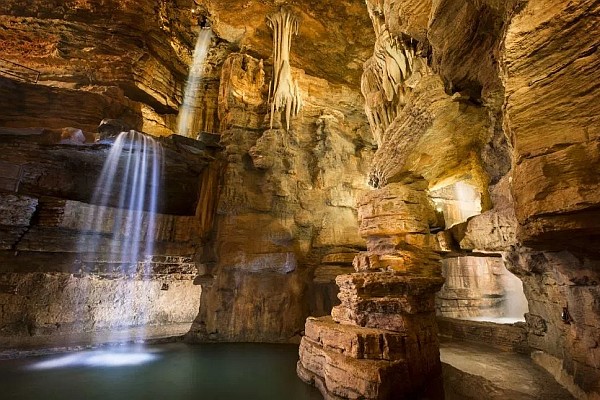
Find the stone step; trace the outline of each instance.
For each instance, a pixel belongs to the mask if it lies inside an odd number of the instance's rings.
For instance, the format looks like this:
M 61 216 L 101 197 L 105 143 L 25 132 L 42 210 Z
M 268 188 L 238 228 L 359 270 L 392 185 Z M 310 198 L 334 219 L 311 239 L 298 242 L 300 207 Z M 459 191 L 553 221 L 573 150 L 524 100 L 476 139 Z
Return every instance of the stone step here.
M 425 330 L 437 333 L 437 327 L 435 324 L 435 316 L 432 312 L 416 314 L 405 314 L 379 313 L 367 311 L 357 311 L 341 305 L 333 308 L 331 315 L 333 320 L 341 324 L 345 324 L 371 328 L 388 330 L 405 334 Z
M 376 273 L 368 272 L 366 273 L 356 273 L 338 276 L 335 281 L 339 287 L 341 292 L 348 293 L 356 293 L 357 296 L 379 297 L 394 296 L 399 297 L 408 295 L 417 297 L 423 295 L 430 295 L 439 291 L 444 282 L 444 278 L 440 276 L 428 277 L 414 276 L 393 272 L 380 272 Z
M 408 369 L 404 361 L 367 360 L 347 357 L 337 352 L 325 349 L 315 342 L 303 336 L 300 346 L 300 360 L 297 368 L 298 374 L 305 382 L 316 385 L 327 399 L 386 399 L 393 398 L 392 393 L 406 393 L 410 385 Z
M 357 359 L 392 360 L 398 360 L 403 359 L 406 353 L 407 342 L 414 342 L 411 338 L 397 332 L 368 328 L 364 328 L 353 325 L 344 325 L 336 323 L 330 316 L 317 318 L 309 317 L 305 325 L 305 334 L 307 338 L 317 343 L 325 349 Z

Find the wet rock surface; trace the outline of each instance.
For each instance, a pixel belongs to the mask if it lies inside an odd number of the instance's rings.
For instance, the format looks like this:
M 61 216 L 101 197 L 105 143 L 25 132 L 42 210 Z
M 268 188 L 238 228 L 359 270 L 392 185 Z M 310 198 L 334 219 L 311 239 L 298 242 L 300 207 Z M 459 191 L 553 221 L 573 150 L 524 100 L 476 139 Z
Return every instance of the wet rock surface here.
M 207 221 L 195 211 L 206 207 L 204 196 L 198 196 L 202 177 L 211 170 L 207 167 L 218 148 L 211 148 L 200 142 L 183 144 L 181 140 L 163 140 L 166 157 L 164 186 L 173 196 L 159 204 L 161 213 L 154 215 L 146 211 L 141 212 L 141 227 L 147 226 L 149 218 L 156 217 L 152 241 L 143 240 L 142 248 L 152 243 L 154 250 L 149 259 L 137 259 L 133 261 L 114 250 L 114 239 L 124 241 L 131 232 L 122 227 L 122 231 L 114 232 L 115 221 L 124 213 L 109 201 L 103 206 L 90 204 L 97 180 L 111 144 L 62 143 L 65 130 L 42 129 L 38 132 L 22 129 L 5 129 L 0 131 L 2 154 L 0 161 L 2 216 L 0 220 L 0 345 L 3 349 L 21 347 L 48 347 L 85 344 L 182 335 L 188 331 L 199 307 L 201 290 L 194 282 L 198 269 L 193 258 L 207 235 Z M 92 227 L 88 217 L 102 212 L 104 219 Z
M 504 353 L 482 345 L 467 344 L 463 342 L 449 341 L 442 340 L 440 346 L 440 354 L 444 376 L 445 399 L 479 399 L 485 392 L 485 398 L 494 399 L 571 399 L 575 398 L 564 388 L 557 383 L 550 374 L 537 365 L 527 356 L 513 353 Z

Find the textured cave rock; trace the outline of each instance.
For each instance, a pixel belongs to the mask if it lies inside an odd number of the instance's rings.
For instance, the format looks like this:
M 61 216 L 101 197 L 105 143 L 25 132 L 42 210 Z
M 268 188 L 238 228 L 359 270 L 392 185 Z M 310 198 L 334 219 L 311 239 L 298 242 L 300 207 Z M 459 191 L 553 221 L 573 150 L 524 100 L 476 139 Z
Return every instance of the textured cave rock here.
M 204 290 L 200 313 L 189 335 L 191 340 L 236 341 L 297 341 L 305 319 L 310 314 L 327 314 L 336 302 L 334 280 L 337 275 L 350 271 L 353 256 L 366 245 L 358 233 L 355 204 L 356 198 L 366 190 L 366 173 L 372 150 L 366 119 L 361 113 L 361 98 L 359 93 L 345 85 L 336 85 L 294 69 L 293 73 L 303 97 L 303 107 L 299 117 L 292 118 L 289 131 L 283 128 L 279 112 L 275 116 L 273 129 L 269 127 L 267 76 L 270 72 L 260 60 L 246 54 L 233 53 L 225 60 L 222 72 L 219 100 L 219 115 L 221 123 L 221 139 L 227 164 L 224 170 L 223 187 L 217 207 L 217 218 L 211 246 L 211 254 L 205 257 L 210 282 Z
M 536 250 L 524 247 L 512 252 L 512 264 L 516 274 L 522 278 L 529 303 L 530 346 L 556 361 L 542 363 L 577 396 L 596 396 L 600 393 L 597 357 L 598 319 L 598 290 L 599 274 L 597 198 L 598 140 L 598 97 L 597 84 L 599 77 L 598 36 L 589 34 L 599 30 L 598 3 L 593 1 L 566 2 L 546 1 L 536 5 L 529 3 L 511 21 L 505 36 L 502 75 L 506 90 L 504 127 L 514 149 L 512 190 L 516 216 L 518 220 L 517 237 Z M 568 307 L 570 313 L 578 316 L 568 325 L 561 320 L 562 307 Z
M 497 2 L 366 1 L 377 36 L 374 54 L 384 60 L 377 69 L 366 63 L 363 87 L 372 129 L 379 145 L 370 174 L 371 182 L 375 187 L 402 181 L 407 174 L 424 175 L 432 191 L 442 190 L 452 183 L 463 181 L 474 185 L 482 197 L 482 213 L 437 234 L 435 248 L 444 256 L 452 257 L 470 252 L 476 255 L 503 255 L 508 269 L 522 279 L 530 310 L 527 316 L 528 341 L 538 360 L 577 396 L 597 396 L 597 364 L 595 356 L 597 329 L 598 236 L 597 231 L 597 126 L 598 38 L 591 32 L 598 32 L 598 3 L 593 1 Z M 409 65 L 412 72 L 399 74 L 394 63 L 404 54 L 411 60 L 411 49 L 427 66 Z M 580 316 L 567 324 L 561 320 L 562 309 L 567 306 Z M 371 257 L 360 260 L 359 265 L 390 265 Z M 384 226 L 392 231 L 399 221 Z M 379 241 L 383 249 L 391 245 L 386 241 Z M 394 46 L 382 46 L 386 41 L 395 42 Z M 404 255 L 398 265 L 411 259 Z
M 299 376 L 307 382 L 316 385 L 326 398 L 363 398 L 367 399 L 408 398 L 430 395 L 436 398 L 440 396 L 441 371 L 435 315 L 435 295 L 445 280 L 441 277 L 439 260 L 433 254 L 428 226 L 436 216 L 425 192 L 427 183 L 419 179 L 402 184 L 396 183 L 366 193 L 359 203 L 360 232 L 367 242 L 367 250 L 356 257 L 354 265 L 358 272 L 337 277 L 336 282 L 340 289 L 338 296 L 340 303 L 332 309 L 331 318 L 308 319 L 300 347 L 300 360 L 297 367 Z
M 502 70 L 506 88 L 505 127 L 515 151 L 515 164 L 513 174 L 513 190 L 516 214 L 520 224 L 518 233 L 524 242 L 543 242 L 542 247 L 563 246 L 564 242 L 554 240 L 558 236 L 575 241 L 577 237 L 597 236 L 598 174 L 592 172 L 598 170 L 599 157 L 598 148 L 599 139 L 597 89 L 600 59 L 597 52 L 598 38 L 588 36 L 588 32 L 597 32 L 599 28 L 597 3 L 593 1 L 580 1 L 573 3 L 557 1 L 546 1 L 538 7 L 530 5 L 513 18 L 506 34 L 504 62 Z
M 499 258 L 461 257 L 445 259 L 443 263 L 443 275 L 446 280 L 444 286 L 437 296 L 438 308 L 440 315 L 457 318 L 473 317 L 484 315 L 491 317 L 500 317 L 502 309 L 501 305 L 504 300 L 504 289 L 502 285 L 503 260 Z
M 362 73 L 362 63 L 369 57 L 374 36 L 369 21 L 365 6 L 362 2 L 350 1 L 330 1 L 300 0 L 290 4 L 292 11 L 298 15 L 301 21 L 299 35 L 293 39 L 291 53 L 292 65 L 305 70 L 308 75 L 326 79 L 333 83 L 352 84 L 355 88 Z M 202 0 L 198 2 L 210 15 L 213 28 L 218 35 L 227 41 L 236 43 L 244 50 L 255 57 L 266 59 L 271 55 L 272 43 L 271 33 L 265 22 L 265 16 L 280 8 L 281 2 L 271 0 L 260 2 L 245 3 L 232 0 Z
M 192 2 L 164 2 L 160 4 L 150 1 L 135 2 L 113 0 L 104 2 L 86 1 L 62 2 L 37 0 L 24 4 L 18 1 L 5 1 L 0 7 L 0 20 L 5 28 L 0 35 L 1 58 L 41 73 L 35 87 L 23 68 L 0 60 L 0 68 L 24 77 L 9 83 L 0 82 L 6 108 L 0 121 L 1 126 L 38 126 L 54 128 L 72 126 L 92 132 L 102 118 L 115 118 L 125 120 L 132 128 L 158 135 L 167 135 L 173 133 L 198 29 L 196 18 L 192 13 Z M 217 45 L 207 64 L 204 85 L 199 95 L 204 105 L 215 104 L 218 73 L 213 70 L 222 57 L 222 49 Z M 204 120 L 214 121 L 215 112 L 205 108 Z M 211 128 L 211 123 L 201 129 Z
M 213 201 L 201 192 L 214 190 L 211 163 L 218 148 L 213 144 L 182 139 L 163 139 L 165 162 L 163 188 L 172 195 L 158 204 L 159 212 L 156 216 L 156 232 L 152 233 L 153 251 L 149 259 L 139 260 L 127 271 L 121 269 L 122 253 L 112 253 L 113 236 L 123 241 L 125 232 L 113 232 L 114 221 L 121 215 L 110 195 L 106 206 L 91 204 L 92 194 L 110 145 L 106 144 L 65 144 L 61 138 L 65 130 L 3 128 L 0 132 L 0 194 L 2 215 L 0 226 L 0 348 L 48 347 L 130 340 L 132 336 L 147 338 L 177 336 L 186 333 L 197 314 L 200 303 L 201 289 L 194 283 L 198 270 L 194 257 L 205 241 L 211 225 Z M 105 219 L 91 229 L 86 223 L 86 216 L 96 214 L 101 208 Z M 141 226 L 146 226 L 149 213 L 145 211 Z M 147 275 L 141 272 L 145 267 L 150 271 Z
M 440 265 L 467 256 L 504 260 L 505 266 L 522 280 L 529 305 L 526 323 L 501 329 L 475 323 L 441 323 L 442 334 L 470 340 L 489 338 L 501 347 L 527 352 L 579 398 L 598 398 L 599 389 L 599 181 L 599 8 L 597 0 L 465 1 L 436 0 L 298 1 L 290 5 L 301 21 L 292 43 L 290 60 L 305 106 L 288 124 L 278 112 L 269 122 L 268 86 L 272 75 L 272 35 L 264 17 L 278 10 L 281 2 L 199 1 L 4 1 L 0 7 L 0 57 L 23 65 L 7 67 L 18 76 L 0 76 L 0 280 L 1 344 L 44 345 L 81 331 L 80 341 L 91 341 L 95 327 L 113 329 L 118 325 L 101 305 L 116 300 L 112 293 L 126 289 L 104 256 L 88 263 L 82 275 L 72 274 L 73 242 L 79 232 L 78 218 L 95 207 L 87 202 L 106 148 L 90 144 L 102 118 L 118 119 L 125 126 L 159 136 L 173 134 L 200 21 L 210 24 L 215 34 L 197 93 L 199 101 L 193 131 L 219 133 L 208 141 L 224 146 L 222 156 L 174 139 L 166 180 L 171 183 L 161 207 L 154 275 L 150 282 L 134 281 L 139 301 L 153 300 L 156 306 L 147 322 L 158 336 L 182 333 L 194 318 L 188 339 L 204 341 L 298 341 L 306 317 L 333 314 L 333 318 L 307 319 L 297 373 L 331 398 L 391 398 L 393 393 L 420 395 L 425 381 L 440 375 L 433 291 L 441 284 Z M 489 287 L 475 289 L 473 266 L 467 262 L 459 276 L 446 276 L 464 286 L 442 292 L 449 312 L 464 315 L 497 301 L 500 292 L 489 273 Z M 428 201 L 458 183 L 470 184 L 481 200 L 480 213 L 461 220 L 441 217 Z M 95 306 L 77 323 L 66 302 L 86 306 L 75 293 L 88 287 Z M 76 147 L 70 135 L 80 130 L 87 143 Z M 491 386 L 466 374 L 474 389 Z M 208 155 L 198 166 L 193 161 L 196 150 Z M 562 320 L 563 308 L 568 308 L 571 321 Z M 0 59 L 0 72 L 8 66 Z

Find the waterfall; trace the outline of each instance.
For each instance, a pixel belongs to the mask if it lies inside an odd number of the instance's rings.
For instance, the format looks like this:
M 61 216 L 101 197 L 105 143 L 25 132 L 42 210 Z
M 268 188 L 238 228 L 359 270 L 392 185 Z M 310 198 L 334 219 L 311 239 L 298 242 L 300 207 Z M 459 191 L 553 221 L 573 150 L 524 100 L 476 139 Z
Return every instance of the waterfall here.
M 183 96 L 183 102 L 179 111 L 176 133 L 189 137 L 194 137 L 195 113 L 198 101 L 198 88 L 203 75 L 204 65 L 210 45 L 212 37 L 212 30 L 208 29 L 201 29 L 196 42 L 192 62 Z
M 514 319 L 518 321 L 524 321 L 524 316 L 528 311 L 528 303 L 523 290 L 523 282 L 516 276 L 511 273 L 505 268 L 502 277 L 502 282 L 505 291 L 504 310 L 504 316 L 509 319 Z
M 118 331 L 121 327 L 127 331 L 132 327 L 140 327 L 135 336 L 128 334 L 110 338 L 111 340 L 124 341 L 143 339 L 145 333 L 143 327 L 148 321 L 148 306 L 151 302 L 144 287 L 148 285 L 151 272 L 150 264 L 156 233 L 157 200 L 159 193 L 163 154 L 162 146 L 153 138 L 135 131 L 120 133 L 111 148 L 100 175 L 91 202 L 94 206 L 90 207 L 83 223 L 83 231 L 78 242 L 78 252 L 82 258 L 78 273 L 90 272 L 111 278 L 106 285 L 106 290 L 112 291 L 108 296 L 111 303 L 94 311 L 83 309 L 77 310 L 85 329 Z M 99 313 L 103 316 L 97 320 L 109 320 L 106 326 L 97 326 L 96 317 L 94 313 Z M 85 307 L 85 297 L 80 302 L 80 308 Z

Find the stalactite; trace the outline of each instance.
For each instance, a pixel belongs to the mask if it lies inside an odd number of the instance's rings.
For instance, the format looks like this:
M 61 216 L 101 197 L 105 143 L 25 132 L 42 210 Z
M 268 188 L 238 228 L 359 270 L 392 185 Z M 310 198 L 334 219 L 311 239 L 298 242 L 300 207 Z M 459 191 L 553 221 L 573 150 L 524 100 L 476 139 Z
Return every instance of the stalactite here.
M 428 67 L 424 59 L 415 55 L 415 49 L 418 43 L 409 37 L 396 37 L 391 35 L 382 16 L 370 9 L 372 19 L 377 37 L 373 55 L 364 65 L 364 71 L 361 82 L 361 88 L 365 101 L 365 109 L 371 128 L 374 137 L 381 147 L 383 140 L 383 135 L 398 113 L 405 105 L 406 94 L 411 91 L 417 80 L 426 73 Z
M 282 7 L 279 11 L 267 17 L 267 24 L 273 31 L 273 58 L 274 62 L 273 75 L 273 79 L 269 88 L 269 101 L 271 109 L 270 124 L 271 129 L 273 125 L 273 113 L 283 110 L 285 110 L 286 126 L 289 131 L 290 120 L 292 116 L 296 116 L 299 112 L 302 106 L 302 101 L 300 92 L 297 84 L 292 77 L 291 68 L 289 60 L 292 35 L 298 33 L 299 22 L 297 18 L 291 11 L 286 8 Z

